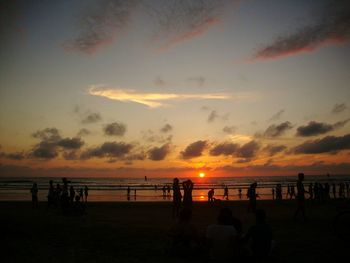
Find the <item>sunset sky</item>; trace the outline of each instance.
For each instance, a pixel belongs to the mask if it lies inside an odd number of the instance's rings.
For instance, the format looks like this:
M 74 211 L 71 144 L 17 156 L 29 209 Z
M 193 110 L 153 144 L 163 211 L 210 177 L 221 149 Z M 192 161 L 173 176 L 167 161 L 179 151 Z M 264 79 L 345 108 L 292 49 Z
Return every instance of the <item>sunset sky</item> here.
M 278 0 L 168 0 L 129 0 L 47 1 L 43 0 L 13 1 L 9 0 L 0 2 L 0 176 L 146 176 L 193 176 L 203 171 L 209 176 L 281 175 L 295 174 L 300 171 L 311 174 L 350 174 L 350 1 Z

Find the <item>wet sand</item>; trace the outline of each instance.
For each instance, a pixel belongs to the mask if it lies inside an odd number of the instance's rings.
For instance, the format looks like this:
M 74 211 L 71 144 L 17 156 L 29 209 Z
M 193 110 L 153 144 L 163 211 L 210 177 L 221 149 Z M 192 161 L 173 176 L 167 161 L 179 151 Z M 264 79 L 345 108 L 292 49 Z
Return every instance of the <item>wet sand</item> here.
M 46 212 L 46 203 L 40 203 L 39 210 L 32 210 L 30 202 L 0 202 L 1 238 L 3 252 L 0 258 L 2 262 L 148 262 L 203 262 L 202 258 L 189 260 L 172 258 L 168 258 L 164 252 L 165 245 L 167 241 L 166 234 L 168 230 L 175 221 L 171 218 L 171 202 L 109 202 L 88 203 L 87 214 L 82 216 L 63 216 L 59 210 L 51 209 Z M 343 203 L 338 200 L 332 200 L 327 204 L 307 203 L 308 221 L 304 223 L 301 219 L 294 223 L 293 216 L 295 208 L 295 200 L 278 203 L 271 201 L 259 201 L 257 206 L 266 210 L 269 222 L 273 230 L 276 247 L 273 257 L 273 262 L 339 262 L 342 257 L 349 255 L 349 245 L 338 239 L 332 228 L 332 221 L 336 213 L 336 207 Z M 231 208 L 236 216 L 242 220 L 245 232 L 254 222 L 254 215 L 247 212 L 247 201 L 223 201 L 212 205 L 202 202 L 194 203 L 193 222 L 197 227 L 200 233 L 204 235 L 206 226 L 215 222 L 220 207 L 227 206 Z

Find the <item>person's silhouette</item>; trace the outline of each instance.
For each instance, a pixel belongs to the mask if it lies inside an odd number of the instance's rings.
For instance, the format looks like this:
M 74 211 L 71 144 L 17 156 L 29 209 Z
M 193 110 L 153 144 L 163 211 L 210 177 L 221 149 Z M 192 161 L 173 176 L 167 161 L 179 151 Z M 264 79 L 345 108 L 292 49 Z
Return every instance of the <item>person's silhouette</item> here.
M 182 196 L 179 183 L 179 179 L 178 178 L 174 178 L 173 183 L 173 188 L 172 186 L 173 194 L 173 207 L 172 212 L 173 218 L 178 217 L 180 212 Z
M 190 180 L 186 180 L 188 181 L 183 182 L 183 187 L 184 193 L 183 204 L 185 208 L 191 208 L 192 206 L 192 192 L 194 185 L 192 181 Z
M 38 187 L 36 182 L 34 182 L 31 189 L 30 190 L 32 198 L 32 208 L 34 209 L 38 208 Z
M 305 220 L 306 220 L 305 207 L 305 191 L 303 183 L 304 178 L 304 174 L 303 173 L 299 173 L 298 175 L 297 188 L 297 194 L 296 198 L 297 202 L 297 208 L 294 214 L 294 219 L 296 219 L 299 213 L 301 213 L 304 219 Z

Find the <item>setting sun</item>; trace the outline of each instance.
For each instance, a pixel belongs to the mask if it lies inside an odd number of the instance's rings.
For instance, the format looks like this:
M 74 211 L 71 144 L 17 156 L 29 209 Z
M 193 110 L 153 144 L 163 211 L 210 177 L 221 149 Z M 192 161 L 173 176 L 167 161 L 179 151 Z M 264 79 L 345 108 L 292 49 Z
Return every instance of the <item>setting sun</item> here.
M 199 172 L 199 177 L 203 178 L 204 176 L 205 178 L 205 173 L 201 172 L 200 174 Z

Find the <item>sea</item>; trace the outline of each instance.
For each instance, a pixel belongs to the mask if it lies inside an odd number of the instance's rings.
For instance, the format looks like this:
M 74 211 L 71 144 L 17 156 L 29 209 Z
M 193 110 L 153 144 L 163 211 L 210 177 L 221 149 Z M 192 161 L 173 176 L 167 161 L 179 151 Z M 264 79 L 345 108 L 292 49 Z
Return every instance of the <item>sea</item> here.
M 88 200 L 96 202 L 121 202 L 125 201 L 136 202 L 152 201 L 159 202 L 163 202 L 170 201 L 172 192 L 168 193 L 167 189 L 172 187 L 172 178 L 148 178 L 144 177 L 140 178 L 90 178 L 75 177 L 73 178 L 68 178 L 69 184 L 73 186 L 76 191 L 86 186 L 89 190 Z M 254 182 L 258 183 L 257 193 L 260 199 L 265 200 L 272 199 L 272 190 L 278 184 L 282 185 L 283 198 L 285 198 L 288 185 L 296 185 L 297 176 L 262 176 L 258 177 L 229 177 L 179 178 L 180 182 L 190 179 L 194 182 L 193 201 L 207 201 L 207 194 L 210 189 L 214 189 L 216 199 L 223 199 L 224 191 L 224 187 L 227 186 L 229 190 L 229 200 L 247 200 L 246 193 L 250 184 Z M 47 197 L 49 182 L 51 179 L 56 184 L 62 184 L 62 178 L 52 177 L 0 177 L 0 201 L 27 201 L 31 200 L 30 189 L 35 181 L 39 189 L 38 195 L 39 201 L 46 201 Z M 317 182 L 324 184 L 328 182 L 331 186 L 334 184 L 337 190 L 341 182 L 350 183 L 350 175 L 306 175 L 304 183 L 306 189 L 309 184 Z M 127 191 L 128 187 L 130 190 L 128 195 Z

